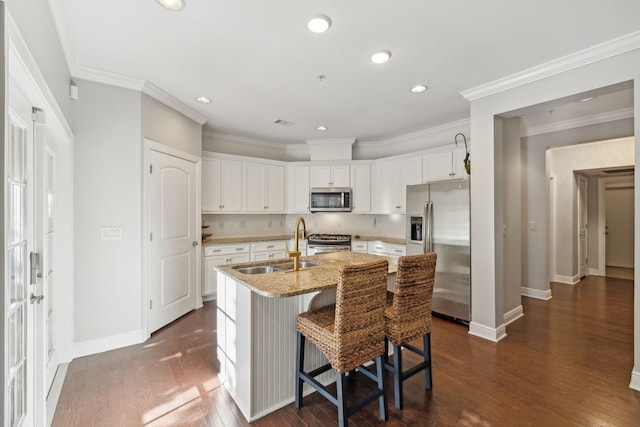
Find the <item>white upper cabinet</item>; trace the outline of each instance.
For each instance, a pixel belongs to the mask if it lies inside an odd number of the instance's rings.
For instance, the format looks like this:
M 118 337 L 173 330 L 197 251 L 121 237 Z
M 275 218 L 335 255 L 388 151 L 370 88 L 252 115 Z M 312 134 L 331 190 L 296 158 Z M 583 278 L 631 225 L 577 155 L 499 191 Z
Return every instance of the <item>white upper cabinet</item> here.
M 202 210 L 204 213 L 217 212 L 223 212 L 236 213 L 242 211 L 242 162 L 236 160 L 209 158 L 203 158 L 202 163 Z
M 455 149 L 455 150 L 423 155 L 423 181 L 428 182 L 467 178 L 467 175 L 464 166 L 464 159 L 466 152 L 462 149 Z
M 325 166 L 310 166 L 310 188 L 325 187 L 350 187 L 350 165 L 331 166 L 327 165 Z
M 422 181 L 422 158 L 413 158 L 415 159 L 399 160 L 374 164 L 372 172 L 374 212 L 379 213 L 406 213 L 406 185 L 420 184 Z
M 351 165 L 351 180 L 353 213 L 371 213 L 371 165 Z
M 290 213 L 309 213 L 309 193 L 310 187 L 309 170 L 309 166 L 290 165 L 288 168 L 287 178 L 288 184 L 288 198 L 287 211 Z
M 265 212 L 274 212 L 281 213 L 285 211 L 284 204 L 284 195 L 285 175 L 284 166 L 245 162 L 244 165 L 243 190 L 244 198 L 244 212 L 252 212 L 256 213 Z

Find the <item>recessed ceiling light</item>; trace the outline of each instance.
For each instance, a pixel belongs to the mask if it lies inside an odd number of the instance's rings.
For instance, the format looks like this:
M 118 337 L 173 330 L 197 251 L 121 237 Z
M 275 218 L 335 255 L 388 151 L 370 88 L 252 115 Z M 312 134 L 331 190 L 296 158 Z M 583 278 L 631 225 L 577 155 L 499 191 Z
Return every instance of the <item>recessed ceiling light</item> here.
M 381 50 L 371 55 L 370 59 L 373 63 L 377 64 L 381 64 L 386 62 L 390 59 L 391 55 L 391 52 L 387 50 Z
M 203 104 L 207 104 L 211 102 L 211 98 L 210 100 L 209 98 L 202 96 L 196 98 L 196 101 Z
M 428 88 L 427 86 L 423 85 L 417 85 L 413 87 L 410 90 L 411 93 L 421 93 L 427 90 Z
M 319 131 L 325 131 L 329 129 L 325 126 L 321 125 L 316 128 Z
M 159 4 L 166 8 L 167 9 L 174 11 L 178 11 L 183 9 L 186 5 L 184 0 L 157 0 Z
M 579 102 L 586 102 L 591 100 L 595 98 L 593 97 L 585 97 L 587 98 L 580 99 Z
M 313 15 L 309 20 L 307 24 L 308 29 L 312 32 L 317 33 L 324 33 L 330 28 L 331 24 L 331 19 L 325 15 Z

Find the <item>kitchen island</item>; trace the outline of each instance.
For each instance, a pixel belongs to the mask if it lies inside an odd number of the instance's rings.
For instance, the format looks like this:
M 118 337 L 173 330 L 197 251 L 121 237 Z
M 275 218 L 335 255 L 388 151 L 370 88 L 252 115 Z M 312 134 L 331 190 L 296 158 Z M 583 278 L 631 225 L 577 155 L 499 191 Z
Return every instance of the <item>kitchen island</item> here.
M 295 326 L 297 314 L 335 302 L 335 290 L 337 285 L 339 268 L 344 265 L 365 263 L 380 260 L 377 256 L 345 251 L 336 253 L 302 257 L 300 262 L 316 264 L 296 271 L 286 269 L 287 259 L 217 266 L 217 355 L 220 368 L 220 379 L 247 420 L 252 421 L 293 402 L 295 381 Z M 316 367 L 326 363 L 325 357 L 312 346 L 306 348 L 306 367 Z M 395 263 L 389 263 L 389 285 L 394 284 L 396 267 Z M 280 264 L 281 270 L 258 274 L 246 274 L 241 271 L 271 271 L 274 264 Z M 329 371 L 318 379 L 326 383 L 334 381 L 333 371 Z

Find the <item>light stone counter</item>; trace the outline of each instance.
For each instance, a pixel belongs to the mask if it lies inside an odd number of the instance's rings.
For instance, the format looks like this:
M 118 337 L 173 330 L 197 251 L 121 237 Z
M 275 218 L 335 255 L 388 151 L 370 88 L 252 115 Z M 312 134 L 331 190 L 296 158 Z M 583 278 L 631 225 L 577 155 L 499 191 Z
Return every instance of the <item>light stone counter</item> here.
M 289 240 L 293 238 L 293 236 L 288 234 L 288 235 L 257 236 L 234 237 L 216 238 L 208 238 L 202 242 L 203 246 L 215 245 L 222 244 L 228 244 L 245 243 L 267 241 L 272 241 Z
M 352 238 L 352 241 L 373 241 L 392 244 L 405 245 L 407 240 L 404 238 L 383 237 L 381 236 L 358 236 L 358 238 Z
M 348 251 L 302 257 L 302 261 L 310 261 L 320 264 L 317 266 L 305 268 L 295 271 L 285 271 L 261 274 L 245 274 L 238 272 L 235 268 L 273 265 L 277 261 L 265 261 L 218 266 L 215 269 L 233 279 L 238 283 L 245 285 L 252 291 L 266 297 L 287 297 L 335 288 L 338 281 L 338 270 L 341 266 L 371 262 L 380 260 L 380 256 L 370 255 Z M 396 270 L 396 264 L 389 261 L 389 274 L 394 274 Z

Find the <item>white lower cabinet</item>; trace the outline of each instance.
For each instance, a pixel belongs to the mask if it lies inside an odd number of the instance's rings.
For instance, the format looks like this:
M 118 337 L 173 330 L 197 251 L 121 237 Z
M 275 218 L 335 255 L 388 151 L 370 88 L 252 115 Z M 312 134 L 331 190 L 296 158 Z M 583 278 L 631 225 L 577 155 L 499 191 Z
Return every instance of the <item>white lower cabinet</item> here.
M 368 245 L 366 241 L 358 241 L 356 242 L 352 241 L 351 244 L 351 251 L 354 252 L 364 253 L 368 253 Z
M 236 245 L 213 245 L 204 247 L 203 271 L 203 283 L 202 296 L 204 300 L 216 299 L 216 288 L 217 273 L 214 266 L 229 264 L 248 262 L 250 261 L 250 244 L 238 244 Z
M 397 263 L 399 257 L 406 255 L 406 246 L 402 245 L 386 243 L 378 242 L 368 242 L 368 252 L 369 254 L 387 257 L 389 261 L 395 262 Z
M 267 242 L 257 242 L 251 244 L 251 261 L 263 261 L 275 259 L 280 259 L 285 258 L 288 256 L 286 248 L 286 241 L 269 241 Z

